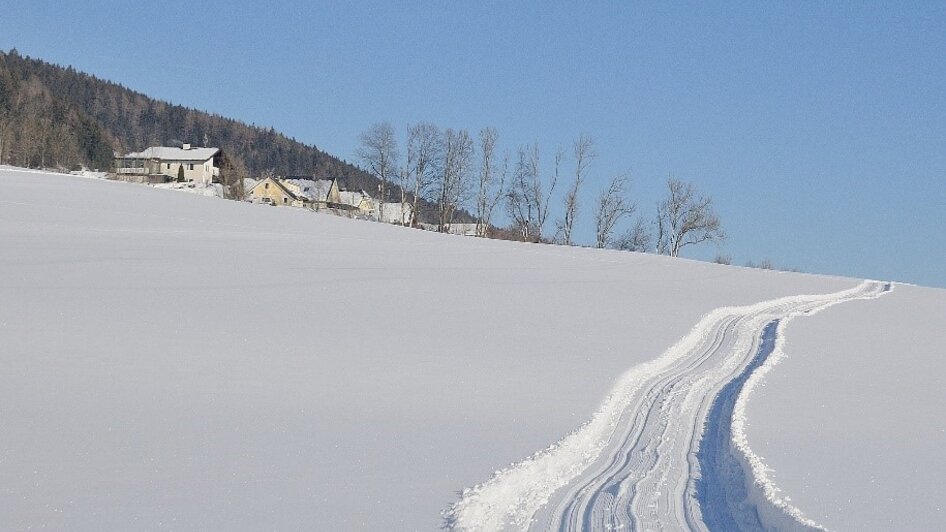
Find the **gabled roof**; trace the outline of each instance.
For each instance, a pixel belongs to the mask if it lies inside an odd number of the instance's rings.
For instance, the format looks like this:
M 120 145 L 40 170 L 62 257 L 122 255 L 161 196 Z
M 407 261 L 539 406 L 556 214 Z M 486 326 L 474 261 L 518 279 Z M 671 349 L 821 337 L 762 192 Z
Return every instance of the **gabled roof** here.
M 271 182 L 282 191 L 285 195 L 294 200 L 304 199 L 300 198 L 281 183 L 279 179 L 268 177 L 259 181 L 250 189 L 248 193 L 252 193 L 255 189 L 267 182 Z
M 343 204 L 350 205 L 356 207 L 360 206 L 363 201 L 372 199 L 364 191 L 340 191 L 339 194 L 340 202 Z
M 317 180 L 298 178 L 288 178 L 281 181 L 293 185 L 299 189 L 300 193 L 312 201 L 319 202 L 324 202 L 326 201 L 333 182 L 332 180 Z
M 154 159 L 178 161 L 205 161 L 215 156 L 220 150 L 217 148 L 191 148 L 186 150 L 178 147 L 150 147 L 141 152 L 135 152 L 124 155 L 123 158 L 146 159 Z

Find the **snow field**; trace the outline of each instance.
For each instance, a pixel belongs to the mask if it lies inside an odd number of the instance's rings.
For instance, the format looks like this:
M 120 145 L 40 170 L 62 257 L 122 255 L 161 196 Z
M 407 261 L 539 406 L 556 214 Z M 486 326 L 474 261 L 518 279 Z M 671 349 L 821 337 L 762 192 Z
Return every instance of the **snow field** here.
M 312 213 L 175 193 L 144 186 L 0 168 L 0 458 L 0 518 L 14 528 L 100 529 L 345 529 L 434 530 L 442 524 L 441 510 L 456 500 L 456 492 L 574 432 L 593 416 L 620 375 L 662 353 L 712 310 L 807 293 L 833 293 L 856 285 L 852 280 L 737 268 L 630 253 L 511 243 L 442 235 Z
M 880 283 L 864 282 L 860 286 L 832 294 L 788 297 L 741 307 L 723 307 L 710 312 L 685 337 L 654 360 L 635 367 L 622 376 L 592 420 L 559 442 L 524 461 L 496 473 L 489 481 L 464 491 L 460 500 L 446 514 L 455 528 L 470 530 L 531 529 L 568 530 L 671 527 L 682 529 L 703 529 L 692 483 L 699 467 L 692 463 L 698 449 L 707 412 L 714 397 L 754 357 L 764 325 L 775 320 L 785 320 L 855 298 L 876 297 L 882 290 Z
M 943 487 L 946 465 L 942 449 L 946 447 L 946 389 L 941 384 L 946 308 L 946 291 L 895 283 L 892 292 L 874 301 L 858 301 L 833 307 L 812 318 L 794 321 L 787 327 L 774 371 L 759 376 L 754 391 L 743 399 L 741 441 L 754 451 L 753 466 L 764 474 L 760 476 L 778 486 L 770 497 L 802 510 L 809 519 L 830 530 L 938 530 L 946 519 L 946 491 Z

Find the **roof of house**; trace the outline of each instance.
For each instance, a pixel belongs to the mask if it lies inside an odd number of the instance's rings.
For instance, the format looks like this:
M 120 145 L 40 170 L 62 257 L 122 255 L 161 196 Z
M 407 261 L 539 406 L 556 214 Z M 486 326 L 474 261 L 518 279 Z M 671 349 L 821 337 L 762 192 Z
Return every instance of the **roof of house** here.
M 141 152 L 135 152 L 124 155 L 123 158 L 148 159 L 154 159 L 180 161 L 205 161 L 215 156 L 220 150 L 217 148 L 210 148 L 198 147 L 185 149 L 178 147 L 150 147 Z
M 332 184 L 332 180 L 317 180 L 297 178 L 282 179 L 282 181 L 298 188 L 300 194 L 306 197 L 312 201 L 321 202 L 325 202 Z
M 362 191 L 339 191 L 340 202 L 336 203 L 329 201 L 328 195 L 335 180 L 300 178 L 289 178 L 283 179 L 270 177 L 254 183 L 249 189 L 250 193 L 267 180 L 271 181 L 285 194 L 293 199 L 323 203 L 327 203 L 330 207 L 342 209 L 357 209 L 363 201 L 368 201 L 374 209 L 374 201 L 369 195 Z
M 340 202 L 343 204 L 349 205 L 357 207 L 366 199 L 370 200 L 371 199 L 367 194 L 362 191 L 340 191 L 339 194 Z

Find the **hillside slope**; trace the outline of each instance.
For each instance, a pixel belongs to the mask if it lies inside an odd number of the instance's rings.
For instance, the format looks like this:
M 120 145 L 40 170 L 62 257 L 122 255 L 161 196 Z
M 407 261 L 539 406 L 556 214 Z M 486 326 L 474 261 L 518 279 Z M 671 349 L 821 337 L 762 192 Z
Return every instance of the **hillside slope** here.
M 37 166 L 44 155 L 49 166 L 69 167 L 83 163 L 105 168 L 111 165 L 112 150 L 122 153 L 140 150 L 148 146 L 187 142 L 197 146 L 207 142 L 228 152 L 244 164 L 252 176 L 271 169 L 280 175 L 340 176 L 355 180 L 352 185 L 367 184 L 371 178 L 356 168 L 312 146 L 306 145 L 277 133 L 273 129 L 247 125 L 224 117 L 153 99 L 143 94 L 81 72 L 17 54 L 15 50 L 8 53 L 0 52 L 0 112 L 7 123 L 4 160 L 24 166 Z M 107 144 L 96 147 L 92 154 L 80 153 L 82 160 L 75 160 L 75 154 L 62 148 L 62 144 L 71 144 L 79 132 L 77 127 L 65 120 L 70 114 L 77 115 L 98 133 L 92 137 L 97 144 L 104 140 Z M 42 130 L 48 128 L 55 130 L 47 135 Z
M 269 171 L 282 176 L 313 176 L 319 178 L 338 177 L 343 188 L 367 191 L 377 196 L 378 180 L 348 162 L 268 128 L 249 125 L 236 120 L 154 99 L 118 84 L 65 67 L 22 56 L 14 50 L 8 53 L 0 52 L 0 164 L 12 164 L 23 167 L 69 169 L 79 165 L 106 170 L 112 167 L 113 152 L 126 153 L 157 145 L 175 145 L 186 142 L 196 146 L 208 145 L 222 148 L 241 173 L 253 177 Z M 420 214 L 425 221 L 434 219 L 432 205 L 422 200 Z M 389 183 L 389 201 L 399 201 L 399 188 Z M 460 221 L 471 221 L 467 212 L 458 213 Z
M 436 529 L 458 490 L 483 482 L 496 470 L 545 448 L 588 420 L 623 372 L 664 352 L 713 309 L 800 294 L 822 294 L 856 287 L 854 280 L 738 268 L 639 254 L 455 237 L 301 211 L 225 201 L 133 185 L 6 168 L 0 174 L 0 312 L 0 397 L 5 421 L 0 427 L 0 464 L 4 477 L 0 514 L 10 526 L 78 530 L 125 529 Z

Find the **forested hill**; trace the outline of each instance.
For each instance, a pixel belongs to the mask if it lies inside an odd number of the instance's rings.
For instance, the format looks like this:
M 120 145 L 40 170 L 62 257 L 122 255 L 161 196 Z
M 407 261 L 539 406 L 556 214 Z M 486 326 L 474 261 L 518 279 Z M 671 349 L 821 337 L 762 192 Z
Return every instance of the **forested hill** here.
M 217 115 L 157 100 L 114 83 L 75 70 L 19 55 L 15 49 L 7 53 L 0 51 L 0 163 L 29 167 L 68 168 L 84 165 L 90 168 L 107 169 L 111 167 L 113 152 L 125 153 L 156 145 L 171 145 L 184 142 L 221 148 L 252 177 L 271 170 L 278 175 L 339 177 L 348 188 L 377 192 L 377 180 L 360 169 L 316 148 L 287 137 L 269 128 L 257 127 Z

